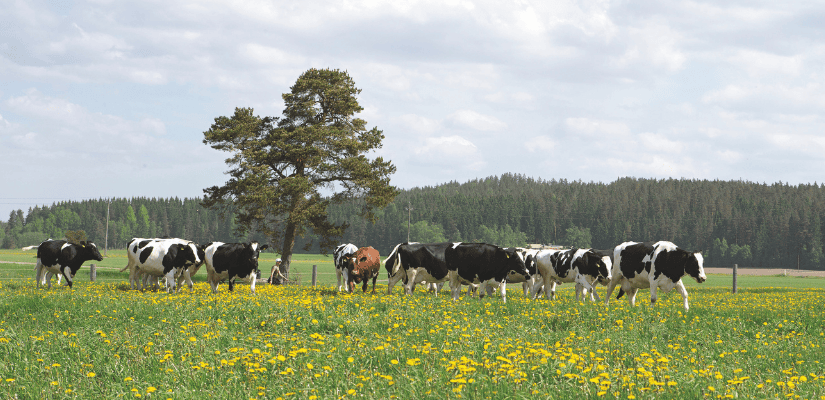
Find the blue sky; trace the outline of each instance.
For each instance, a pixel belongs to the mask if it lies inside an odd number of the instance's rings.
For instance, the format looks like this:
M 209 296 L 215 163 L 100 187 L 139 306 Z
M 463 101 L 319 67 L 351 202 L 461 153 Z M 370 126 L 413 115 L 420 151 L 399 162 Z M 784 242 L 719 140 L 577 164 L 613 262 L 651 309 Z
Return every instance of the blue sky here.
M 248 1 L 0 1 L 0 215 L 6 221 L 10 210 L 63 200 L 114 197 L 201 197 L 203 188 L 226 182 L 224 155 L 201 143 L 214 117 L 231 114 L 235 107 L 253 107 L 258 115 L 281 115 L 281 96 L 304 70 L 314 67 L 346 69 L 361 89 L 362 118 L 386 134 L 380 155 L 393 161 L 398 170 L 391 182 L 402 189 L 514 172 L 538 178 L 611 182 L 620 177 L 711 179 L 801 183 L 823 182 L 825 146 L 825 2 L 614 1 L 391 1 Z

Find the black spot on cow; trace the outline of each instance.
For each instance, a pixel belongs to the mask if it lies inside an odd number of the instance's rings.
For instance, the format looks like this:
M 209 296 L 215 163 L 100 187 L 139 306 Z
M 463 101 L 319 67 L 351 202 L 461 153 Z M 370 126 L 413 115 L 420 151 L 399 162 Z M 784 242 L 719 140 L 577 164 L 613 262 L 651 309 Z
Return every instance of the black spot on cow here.
M 145 248 L 141 251 L 139 256 L 139 260 L 141 264 L 145 263 L 151 254 L 153 249 L 154 248 L 150 246 Z
M 621 265 L 621 271 L 623 276 L 627 278 L 632 278 L 643 271 L 647 271 L 649 273 L 651 270 L 651 262 L 650 258 L 645 262 L 643 262 L 646 256 L 652 256 L 654 250 L 653 246 L 654 242 L 644 242 L 627 246 L 621 253 L 622 262 Z

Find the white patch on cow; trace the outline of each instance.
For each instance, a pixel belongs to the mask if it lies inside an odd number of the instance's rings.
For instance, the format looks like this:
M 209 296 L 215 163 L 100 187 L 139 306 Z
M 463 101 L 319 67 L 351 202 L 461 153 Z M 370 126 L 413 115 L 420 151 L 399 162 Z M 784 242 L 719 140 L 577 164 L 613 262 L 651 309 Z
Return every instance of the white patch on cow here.
M 419 268 L 413 268 L 407 269 L 407 282 L 404 286 L 406 294 L 411 295 L 415 286 L 416 285 L 423 282 L 428 284 L 433 283 L 443 283 L 448 279 L 449 275 L 442 279 L 438 279 L 432 276 L 425 268 L 421 267 Z M 437 297 L 437 291 L 436 294 Z
M 452 247 L 452 249 L 456 249 L 462 242 L 453 242 Z

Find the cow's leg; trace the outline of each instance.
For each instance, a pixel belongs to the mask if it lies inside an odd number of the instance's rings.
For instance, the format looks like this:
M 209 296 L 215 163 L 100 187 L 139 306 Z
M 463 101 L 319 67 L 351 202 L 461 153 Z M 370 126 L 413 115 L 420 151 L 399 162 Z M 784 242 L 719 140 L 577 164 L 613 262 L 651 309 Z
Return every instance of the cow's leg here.
M 36 284 L 38 288 L 42 286 L 43 282 L 42 282 L 45 275 L 44 270 L 45 268 L 42 263 L 40 258 L 37 258 L 35 269 L 36 275 Z
M 621 275 L 617 274 L 611 278 L 611 279 L 607 286 L 605 300 L 605 306 L 607 307 L 609 304 L 610 297 L 613 291 L 617 284 L 621 279 Z
M 172 293 L 176 292 L 175 277 L 176 269 L 171 269 L 165 276 L 165 281 L 164 286 L 167 293 L 170 293 L 170 289 Z
M 337 283 L 337 288 L 338 292 L 341 292 L 343 290 L 342 281 L 342 271 L 341 269 L 336 267 Z
M 214 272 L 213 272 L 209 269 L 207 269 L 207 280 L 209 283 L 211 287 L 212 291 L 212 294 L 217 293 L 217 288 L 218 284 L 217 279 Z
M 658 298 L 658 294 L 657 291 L 658 287 L 658 283 L 654 281 L 651 278 L 650 287 L 650 297 L 651 305 L 655 305 L 656 302 Z
M 622 290 L 624 290 L 628 297 L 628 300 L 631 307 L 635 307 L 635 301 L 636 293 L 637 295 L 639 289 L 632 286 L 629 282 L 625 281 L 624 281 L 622 285 Z
M 461 287 L 460 277 L 458 275 L 457 271 L 450 271 L 448 274 L 449 278 L 452 300 L 457 301 L 460 295 Z
M 233 277 L 228 280 L 228 289 L 231 293 L 233 291 L 235 283 L 235 278 Z
M 554 279 L 548 274 L 544 276 L 543 275 L 544 281 L 545 297 L 549 300 L 555 300 L 555 288 L 556 288 Z
M 375 294 L 376 280 L 377 282 L 377 275 L 374 275 L 372 279 L 372 294 Z
M 501 282 L 499 284 L 499 288 L 503 303 L 506 303 L 506 278 Z
M 409 268 L 406 272 L 407 279 L 405 284 L 403 285 L 405 289 L 405 293 L 408 295 L 412 295 L 415 287 L 417 274 L 417 270 L 413 268 Z
M 596 287 L 598 286 L 598 278 L 596 278 L 589 284 L 591 284 L 590 297 L 591 302 L 593 302 L 600 301 L 600 297 L 596 291 Z
M 686 313 L 689 309 L 688 296 L 688 294 L 684 285 L 682 281 L 681 280 L 676 283 L 675 287 L 678 292 L 682 295 L 684 308 Z
M 351 277 L 350 279 L 348 270 L 344 270 L 342 271 L 343 277 L 343 282 L 345 289 L 346 290 L 350 293 L 352 293 L 352 290 L 350 290 L 350 283 Z
M 183 278 L 190 290 L 190 292 L 193 292 L 194 288 L 193 287 L 193 283 L 189 269 L 187 269 L 183 271 Z M 178 282 L 179 285 L 181 285 L 181 282 Z
M 140 289 L 137 275 L 138 275 L 137 267 L 134 265 L 126 265 L 129 269 L 129 280 L 131 289 Z
M 535 300 L 536 299 L 538 298 L 540 287 L 543 287 L 544 284 L 543 277 L 538 277 L 541 279 L 536 279 L 533 283 L 530 293 L 531 299 Z
M 257 276 L 255 272 L 253 271 L 250 276 L 251 281 L 250 286 L 251 293 L 255 294 L 255 287 L 257 279 Z
M 585 290 L 582 284 L 577 282 L 575 286 L 575 291 L 576 301 L 579 302 L 581 301 L 580 298 L 586 295 L 583 293 Z
M 69 266 L 64 266 L 62 269 L 63 274 L 66 278 L 67 282 L 67 284 L 71 289 L 73 286 L 72 275 L 71 270 Z
M 524 282 L 523 281 L 522 285 L 524 296 L 527 297 L 530 292 L 531 286 L 530 280 L 528 280 Z

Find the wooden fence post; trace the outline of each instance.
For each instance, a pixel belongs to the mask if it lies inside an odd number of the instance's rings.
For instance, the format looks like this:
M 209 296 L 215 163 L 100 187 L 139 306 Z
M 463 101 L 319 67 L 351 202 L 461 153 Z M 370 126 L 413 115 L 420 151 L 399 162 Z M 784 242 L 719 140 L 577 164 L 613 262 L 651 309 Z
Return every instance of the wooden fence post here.
M 733 268 L 733 272 L 732 277 L 733 275 L 732 289 L 732 293 L 737 293 L 737 276 L 738 264 L 734 264 Z
M 90 267 L 90 281 L 94 282 L 95 280 L 96 282 L 96 264 L 91 264 Z
M 313 265 L 312 268 L 312 287 L 315 288 L 317 283 L 317 265 Z

